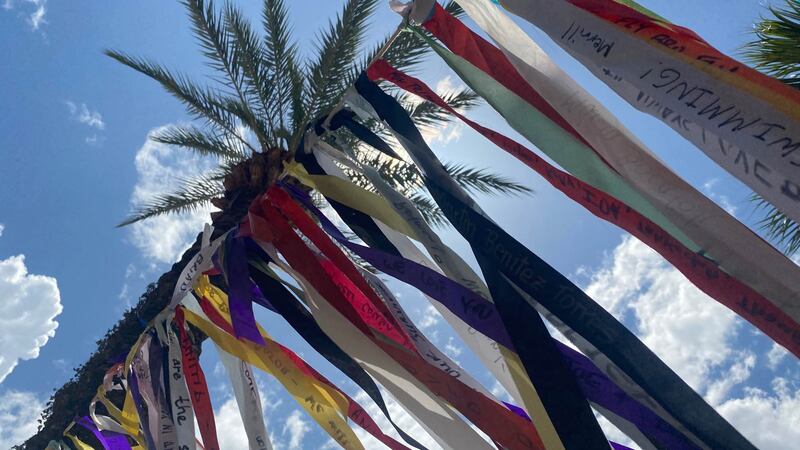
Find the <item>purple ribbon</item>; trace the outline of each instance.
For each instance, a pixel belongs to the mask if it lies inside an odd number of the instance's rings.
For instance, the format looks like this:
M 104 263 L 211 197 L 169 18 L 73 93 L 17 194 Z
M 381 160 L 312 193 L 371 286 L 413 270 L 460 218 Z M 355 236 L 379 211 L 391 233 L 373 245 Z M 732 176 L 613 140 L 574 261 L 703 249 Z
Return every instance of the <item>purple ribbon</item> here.
M 236 237 L 237 233 L 233 232 L 226 235 L 225 253 L 222 259 L 222 266 L 228 285 L 228 301 L 233 327 L 236 337 L 246 339 L 260 345 L 267 345 L 260 333 L 255 318 L 252 304 L 253 300 L 252 283 L 249 277 L 245 239 Z
M 87 416 L 76 419 L 76 423 L 81 426 L 92 432 L 97 439 L 102 444 L 104 449 L 109 450 L 129 450 L 132 448 L 127 438 L 121 434 L 108 431 L 102 431 L 98 429 L 93 421 Z

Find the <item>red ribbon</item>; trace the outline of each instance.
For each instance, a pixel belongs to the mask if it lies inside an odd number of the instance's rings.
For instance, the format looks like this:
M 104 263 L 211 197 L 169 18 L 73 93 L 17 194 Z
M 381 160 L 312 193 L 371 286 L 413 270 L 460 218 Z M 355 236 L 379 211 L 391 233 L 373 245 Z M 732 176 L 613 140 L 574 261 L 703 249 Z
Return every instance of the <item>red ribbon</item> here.
M 220 450 L 217 435 L 213 410 L 205 376 L 194 351 L 190 340 L 185 328 L 185 319 L 182 307 L 175 310 L 175 322 L 179 331 L 179 338 L 182 361 L 186 383 L 190 393 L 193 408 L 205 449 L 210 450 Z

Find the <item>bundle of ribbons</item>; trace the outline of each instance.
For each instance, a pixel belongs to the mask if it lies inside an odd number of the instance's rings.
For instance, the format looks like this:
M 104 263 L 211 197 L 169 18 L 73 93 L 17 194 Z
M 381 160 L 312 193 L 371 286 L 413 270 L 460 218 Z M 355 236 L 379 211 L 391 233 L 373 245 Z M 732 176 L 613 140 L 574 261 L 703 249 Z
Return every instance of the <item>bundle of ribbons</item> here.
M 401 105 L 383 89 L 389 84 L 416 95 L 458 118 L 592 214 L 621 228 L 658 252 L 694 285 L 800 357 L 800 273 L 798 267 L 666 167 L 607 110 L 560 69 L 507 15 L 504 8 L 532 22 L 634 106 L 660 119 L 793 219 L 800 220 L 800 93 L 725 56 L 688 29 L 672 24 L 627 0 L 457 0 L 471 18 L 497 45 L 488 42 L 431 0 L 396 7 L 405 17 L 406 32 L 419 33 L 458 76 L 504 117 L 511 126 L 563 169 L 557 168 L 525 146 L 464 116 L 422 82 L 379 59 L 370 64 L 346 93 L 344 106 L 309 126 L 294 160 L 285 164 L 284 177 L 255 200 L 243 222 L 211 243 L 208 238 L 182 275 L 168 307 L 147 328 L 127 357 L 109 371 L 85 417 L 77 418 L 54 448 L 92 448 L 74 433 L 77 426 L 107 449 L 219 449 L 219 443 L 209 391 L 198 357 L 198 336 L 207 337 L 216 347 L 230 379 L 251 449 L 272 449 L 252 368 L 271 374 L 335 442 L 345 449 L 362 449 L 354 424 L 391 449 L 426 448 L 395 423 L 383 395 L 390 394 L 443 449 L 589 449 L 628 448 L 607 440 L 596 419 L 601 414 L 642 449 L 755 449 L 752 445 L 635 336 L 588 295 L 502 228 L 449 176 Z M 439 238 L 412 203 L 340 142 L 325 136 L 345 127 L 365 145 L 414 165 L 439 208 L 472 249 L 479 267 L 471 267 Z M 424 336 L 380 277 L 363 264 L 421 291 L 511 396 L 504 403 Z M 358 402 L 289 349 L 273 339 L 255 319 L 254 304 L 279 314 L 311 347 L 359 386 L 395 429 L 387 434 Z M 359 239 L 353 240 L 327 217 L 309 195 L 318 192 Z M 403 149 L 398 151 L 360 122 L 381 122 Z M 370 190 L 352 184 L 344 169 L 369 181 Z M 554 340 L 545 324 L 549 323 L 569 341 Z

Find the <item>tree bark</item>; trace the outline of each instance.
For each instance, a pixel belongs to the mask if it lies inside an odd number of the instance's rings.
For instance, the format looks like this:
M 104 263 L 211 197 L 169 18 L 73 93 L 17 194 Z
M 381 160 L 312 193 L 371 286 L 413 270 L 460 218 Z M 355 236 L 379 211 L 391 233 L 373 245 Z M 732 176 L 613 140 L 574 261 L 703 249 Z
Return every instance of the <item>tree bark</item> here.
M 159 314 L 169 303 L 177 280 L 184 268 L 200 249 L 202 233 L 197 236 L 194 243 L 171 269 L 160 277 L 156 283 L 150 285 L 134 308 L 126 312 L 122 319 L 106 333 L 105 337 L 97 342 L 98 348 L 81 367 L 77 368 L 73 377 L 53 394 L 47 408 L 42 415 L 39 431 L 18 448 L 33 450 L 44 450 L 51 440 L 60 440 L 63 432 L 74 418 L 87 415 L 89 405 L 109 368 L 123 355 L 127 355 L 147 324 Z M 257 153 L 248 160 L 236 166 L 225 179 L 225 196 L 213 202 L 222 211 L 212 214 L 213 233 L 212 240 L 240 223 L 254 199 L 276 181 L 282 170 L 282 165 L 287 153 L 279 148 L 263 153 Z

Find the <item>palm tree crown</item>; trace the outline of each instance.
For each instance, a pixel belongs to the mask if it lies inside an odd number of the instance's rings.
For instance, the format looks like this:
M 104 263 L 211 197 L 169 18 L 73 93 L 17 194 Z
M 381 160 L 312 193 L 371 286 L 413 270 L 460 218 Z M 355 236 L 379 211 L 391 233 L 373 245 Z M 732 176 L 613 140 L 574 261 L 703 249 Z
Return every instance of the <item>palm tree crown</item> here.
M 161 214 L 186 212 L 212 202 L 224 193 L 223 181 L 235 166 L 256 154 L 279 148 L 290 155 L 297 146 L 309 122 L 327 114 L 339 103 L 345 91 L 386 41 L 369 50 L 364 46 L 368 23 L 380 0 L 347 0 L 338 16 L 318 34 L 314 55 L 306 61 L 300 61 L 298 48 L 292 37 L 285 0 L 264 0 L 261 21 L 262 32 L 257 32 L 239 9 L 230 2 L 217 10 L 212 0 L 183 0 L 193 25 L 193 31 L 214 74 L 209 85 L 201 84 L 151 61 L 111 50 L 105 52 L 111 57 L 159 82 L 163 88 L 183 103 L 196 121 L 193 125 L 171 126 L 150 136 L 154 141 L 183 148 L 219 161 L 216 170 L 185 180 L 177 191 L 159 195 L 140 207 L 121 226 Z M 435 225 L 444 224 L 444 218 L 423 190 L 421 178 L 413 167 L 402 161 L 393 160 L 359 145 L 346 131 L 337 131 L 336 139 L 353 147 L 358 159 L 379 169 L 382 175 L 417 205 L 425 217 Z M 456 180 L 467 188 L 486 193 L 529 193 L 529 188 L 483 169 L 450 164 L 446 167 Z M 427 44 L 413 33 L 401 33 L 382 57 L 400 69 L 413 70 L 428 51 Z M 394 92 L 417 124 L 424 127 L 439 126 L 449 120 L 449 115 L 428 102 L 414 102 L 404 94 Z M 447 94 L 445 99 L 456 108 L 466 109 L 478 104 L 477 96 L 467 89 Z M 354 173 L 349 173 L 355 182 L 369 188 L 368 182 Z M 460 7 L 451 1 L 447 6 L 451 13 L 462 14 Z M 366 123 L 374 132 L 383 133 L 376 123 Z

